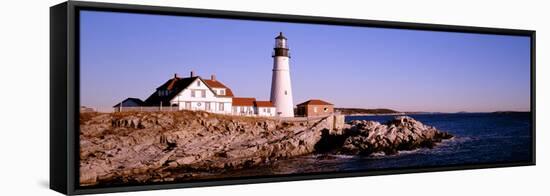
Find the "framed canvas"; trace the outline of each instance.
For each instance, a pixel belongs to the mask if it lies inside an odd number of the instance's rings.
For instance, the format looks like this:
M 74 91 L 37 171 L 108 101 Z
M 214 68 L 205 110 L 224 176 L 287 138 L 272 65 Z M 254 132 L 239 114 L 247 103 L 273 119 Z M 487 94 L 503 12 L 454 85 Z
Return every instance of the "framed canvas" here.
M 535 165 L 535 31 L 523 30 L 350 19 L 151 6 L 70 1 L 51 7 L 50 78 L 50 189 L 66 194 L 82 194 L 331 178 Z

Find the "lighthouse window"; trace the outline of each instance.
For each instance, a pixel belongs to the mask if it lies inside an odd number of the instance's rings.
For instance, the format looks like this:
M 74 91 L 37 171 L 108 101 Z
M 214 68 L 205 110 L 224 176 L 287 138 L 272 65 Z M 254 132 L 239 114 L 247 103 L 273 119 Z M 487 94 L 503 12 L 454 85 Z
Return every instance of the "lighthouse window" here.
M 287 91 L 285 90 L 284 94 L 287 95 Z

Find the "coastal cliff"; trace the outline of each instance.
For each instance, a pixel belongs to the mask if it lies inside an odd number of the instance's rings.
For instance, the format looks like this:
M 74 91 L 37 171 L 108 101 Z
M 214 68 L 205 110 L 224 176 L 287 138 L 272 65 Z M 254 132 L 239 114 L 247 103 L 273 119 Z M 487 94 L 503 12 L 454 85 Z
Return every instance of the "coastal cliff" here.
M 218 115 L 204 112 L 179 111 L 177 112 L 139 112 L 107 113 L 82 113 L 80 117 L 80 185 L 87 186 L 108 183 L 140 183 L 174 181 L 206 175 L 210 172 L 232 170 L 269 164 L 280 159 L 315 153 L 332 152 L 342 154 L 365 155 L 377 152 L 393 154 L 400 150 L 407 150 L 422 147 L 431 147 L 442 139 L 453 137 L 408 117 L 401 117 L 384 124 L 371 121 L 353 121 L 340 130 L 330 130 L 332 121 L 328 117 L 305 121 L 282 121 L 274 119 Z
M 327 126 L 325 118 L 315 122 L 280 122 L 273 119 L 225 116 L 201 112 L 136 112 L 105 114 L 93 113 L 81 114 L 80 155 L 80 182 L 84 185 L 95 185 L 102 181 L 120 180 L 129 182 L 170 181 L 175 179 L 164 178 L 170 169 L 183 168 L 196 171 L 206 171 L 224 169 L 236 169 L 270 162 L 280 158 L 302 155 L 313 152 L 315 144 L 321 139 L 321 129 Z

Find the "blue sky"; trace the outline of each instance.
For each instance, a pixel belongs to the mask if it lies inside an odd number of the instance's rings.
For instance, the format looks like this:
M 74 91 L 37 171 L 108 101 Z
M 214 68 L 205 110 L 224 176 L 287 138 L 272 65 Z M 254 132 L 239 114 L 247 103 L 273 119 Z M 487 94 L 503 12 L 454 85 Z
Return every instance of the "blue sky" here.
M 528 111 L 530 106 L 530 37 L 373 28 L 222 19 L 85 11 L 81 11 L 81 33 L 81 104 L 104 111 L 112 111 L 111 107 L 127 97 L 146 99 L 156 88 L 177 73 L 181 76 L 187 76 L 191 70 L 204 78 L 213 74 L 232 89 L 237 97 L 255 97 L 260 100 L 269 100 L 273 60 L 271 56 L 275 36 L 282 31 L 288 39 L 291 55 L 290 63 L 294 100 L 296 104 L 311 98 L 321 99 L 334 103 L 337 107 L 388 108 L 403 111 L 455 112 L 459 111 L 480 112 L 507 110 Z

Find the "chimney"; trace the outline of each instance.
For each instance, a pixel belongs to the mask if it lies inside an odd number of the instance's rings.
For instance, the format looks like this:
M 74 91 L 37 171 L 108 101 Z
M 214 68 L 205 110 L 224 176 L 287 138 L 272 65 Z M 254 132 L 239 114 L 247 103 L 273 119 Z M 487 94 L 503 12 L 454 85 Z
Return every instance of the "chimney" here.
M 177 78 L 177 73 L 174 73 L 174 78 Z
M 190 77 L 195 77 L 194 71 L 191 71 L 190 73 Z
M 216 81 L 216 75 L 214 74 L 211 75 L 211 80 L 214 81 Z

